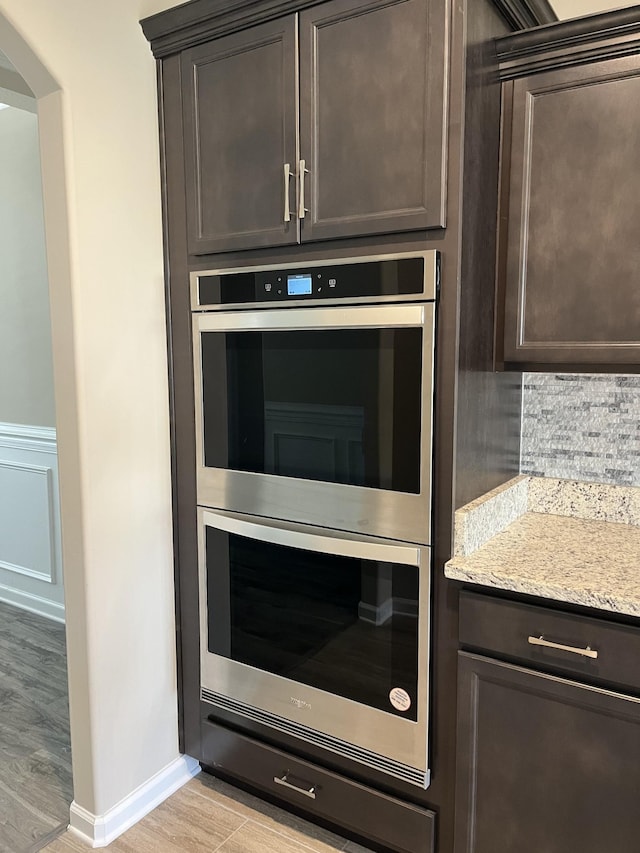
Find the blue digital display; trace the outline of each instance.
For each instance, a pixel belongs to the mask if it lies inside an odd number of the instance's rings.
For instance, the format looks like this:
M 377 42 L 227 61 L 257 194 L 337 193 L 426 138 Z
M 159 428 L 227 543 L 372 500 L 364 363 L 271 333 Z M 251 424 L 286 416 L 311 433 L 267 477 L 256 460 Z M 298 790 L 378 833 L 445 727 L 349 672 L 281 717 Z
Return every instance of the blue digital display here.
M 303 274 L 301 275 L 297 275 L 287 276 L 287 291 L 288 295 L 312 295 L 312 279 L 310 274 Z

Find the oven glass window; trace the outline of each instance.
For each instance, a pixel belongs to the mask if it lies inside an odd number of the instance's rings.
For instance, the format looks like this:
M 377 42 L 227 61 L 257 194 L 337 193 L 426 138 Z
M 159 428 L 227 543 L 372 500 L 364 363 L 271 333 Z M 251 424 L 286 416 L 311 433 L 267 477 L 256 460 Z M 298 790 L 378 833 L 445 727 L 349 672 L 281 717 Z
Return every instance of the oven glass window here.
M 206 466 L 370 487 L 418 494 L 420 490 L 420 426 L 422 374 L 422 332 L 421 328 L 340 330 L 209 332 L 202 333 L 203 411 L 204 458 Z
M 322 554 L 258 541 L 206 527 L 209 651 L 233 660 L 414 721 L 417 717 L 419 569 L 413 566 Z

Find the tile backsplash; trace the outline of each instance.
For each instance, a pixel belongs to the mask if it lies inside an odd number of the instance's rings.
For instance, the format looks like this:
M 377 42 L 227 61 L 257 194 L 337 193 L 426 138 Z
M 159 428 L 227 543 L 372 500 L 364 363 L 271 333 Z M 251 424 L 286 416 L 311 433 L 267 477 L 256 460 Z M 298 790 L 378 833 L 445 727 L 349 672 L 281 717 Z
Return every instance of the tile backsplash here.
M 640 375 L 565 374 L 524 373 L 523 378 L 522 439 L 520 469 L 522 473 L 616 484 L 640 486 Z

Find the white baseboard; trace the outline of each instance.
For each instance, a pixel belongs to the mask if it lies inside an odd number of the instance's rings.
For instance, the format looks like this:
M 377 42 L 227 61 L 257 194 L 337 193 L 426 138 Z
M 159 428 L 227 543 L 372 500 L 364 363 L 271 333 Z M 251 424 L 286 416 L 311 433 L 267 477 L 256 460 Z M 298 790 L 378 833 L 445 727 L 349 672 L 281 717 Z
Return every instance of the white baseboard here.
M 65 609 L 64 604 L 59 603 L 26 591 L 10 587 L 0 583 L 0 601 L 39 615 L 60 623 L 65 623 Z
M 94 815 L 73 801 L 70 808 L 70 823 L 69 830 L 92 848 L 100 848 L 105 847 L 140 820 L 197 774 L 200 770 L 200 765 L 196 760 L 188 756 L 180 756 L 138 788 L 122 801 L 102 815 Z
M 358 617 L 363 621 L 379 626 L 384 625 L 392 616 L 397 615 L 409 616 L 415 618 L 418 616 L 418 603 L 414 600 L 395 596 L 390 598 L 385 599 L 382 603 L 374 605 L 360 601 L 358 605 Z

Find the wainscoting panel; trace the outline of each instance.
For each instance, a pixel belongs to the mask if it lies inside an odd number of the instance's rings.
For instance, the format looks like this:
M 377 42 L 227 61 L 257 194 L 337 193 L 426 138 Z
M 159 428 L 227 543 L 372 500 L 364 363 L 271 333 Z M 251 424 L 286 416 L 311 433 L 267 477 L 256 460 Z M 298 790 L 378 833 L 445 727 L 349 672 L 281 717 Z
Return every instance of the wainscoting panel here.
M 56 435 L 54 429 L 0 423 L 0 600 L 59 621 L 64 621 L 64 593 L 63 589 Z

